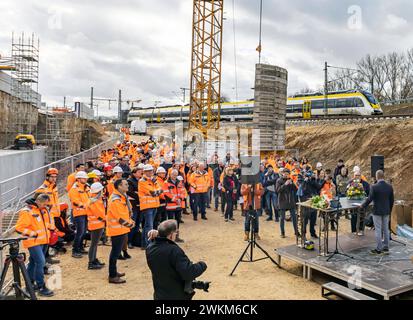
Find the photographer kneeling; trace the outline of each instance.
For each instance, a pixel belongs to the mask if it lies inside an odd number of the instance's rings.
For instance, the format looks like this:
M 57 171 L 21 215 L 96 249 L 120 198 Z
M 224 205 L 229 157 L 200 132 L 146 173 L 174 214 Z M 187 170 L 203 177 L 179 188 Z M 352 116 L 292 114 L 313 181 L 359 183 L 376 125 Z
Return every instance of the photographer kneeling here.
M 189 259 L 184 252 L 174 241 L 178 232 L 177 228 L 177 224 L 175 220 L 166 220 L 160 224 L 157 231 L 153 230 L 148 233 L 149 239 L 154 241 L 146 248 L 146 256 L 148 265 L 152 273 L 155 300 L 191 300 L 195 292 L 192 289 L 192 281 L 202 274 L 207 269 L 207 265 L 203 261 L 193 264 Z

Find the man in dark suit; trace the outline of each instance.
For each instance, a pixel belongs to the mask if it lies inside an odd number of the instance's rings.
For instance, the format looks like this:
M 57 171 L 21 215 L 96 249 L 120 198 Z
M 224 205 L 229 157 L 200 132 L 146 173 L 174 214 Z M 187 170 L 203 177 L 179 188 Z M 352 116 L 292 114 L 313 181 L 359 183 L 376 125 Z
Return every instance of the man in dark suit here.
M 376 177 L 377 183 L 371 186 L 369 196 L 361 205 L 362 208 L 366 208 L 372 201 L 374 203 L 373 220 L 375 228 L 375 236 L 377 245 L 376 249 L 371 250 L 371 254 L 389 254 L 389 242 L 390 238 L 389 223 L 389 219 L 392 209 L 394 201 L 394 194 L 392 186 L 384 181 L 384 173 L 381 169 L 376 172 Z
M 149 239 L 154 241 L 147 247 L 146 252 L 147 263 L 151 271 L 154 289 L 154 300 L 191 300 L 195 292 L 187 292 L 188 283 L 190 284 L 207 269 L 207 265 L 202 261 L 196 263 L 192 263 L 181 248 L 175 242 L 178 230 L 176 220 L 166 220 L 159 225 L 158 230 L 151 230 L 148 235 Z

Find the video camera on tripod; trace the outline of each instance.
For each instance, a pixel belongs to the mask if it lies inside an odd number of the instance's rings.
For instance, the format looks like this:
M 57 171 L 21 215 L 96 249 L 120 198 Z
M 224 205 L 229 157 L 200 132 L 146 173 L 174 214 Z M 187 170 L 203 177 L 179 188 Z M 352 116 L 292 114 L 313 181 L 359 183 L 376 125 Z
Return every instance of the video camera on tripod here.
M 28 239 L 27 237 L 17 237 L 13 238 L 0 239 L 0 250 L 4 250 L 9 245 L 9 255 L 5 258 L 3 269 L 1 273 L 0 280 L 0 300 L 14 299 L 19 300 L 26 298 L 33 300 L 37 299 L 30 279 L 26 268 L 24 263 L 26 259 L 25 253 L 20 253 L 19 250 L 20 248 L 19 243 L 20 241 Z M 3 293 L 3 289 L 10 263 L 12 264 L 13 272 L 13 280 L 11 288 L 7 292 Z M 21 278 L 20 274 L 22 274 L 26 288 L 26 292 L 21 286 Z M 9 295 L 13 289 L 15 293 L 14 297 Z

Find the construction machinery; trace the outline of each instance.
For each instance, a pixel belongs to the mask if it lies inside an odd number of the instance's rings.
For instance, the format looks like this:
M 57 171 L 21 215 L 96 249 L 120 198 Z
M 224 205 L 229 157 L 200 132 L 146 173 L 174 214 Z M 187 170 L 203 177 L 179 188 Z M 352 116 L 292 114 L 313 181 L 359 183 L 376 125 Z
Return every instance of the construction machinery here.
M 205 137 L 209 129 L 219 129 L 221 101 L 221 82 L 222 58 L 223 5 L 224 0 L 193 0 L 193 7 L 192 49 L 191 61 L 190 102 L 189 128 L 195 128 L 201 131 Z

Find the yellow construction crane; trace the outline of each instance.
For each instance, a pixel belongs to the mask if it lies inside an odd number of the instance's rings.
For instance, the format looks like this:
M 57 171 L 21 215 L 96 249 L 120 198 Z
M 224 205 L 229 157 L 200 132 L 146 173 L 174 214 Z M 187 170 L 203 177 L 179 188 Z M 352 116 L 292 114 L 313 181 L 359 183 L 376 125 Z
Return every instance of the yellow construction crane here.
M 218 129 L 220 122 L 221 86 L 222 56 L 223 7 L 224 0 L 193 0 L 193 7 L 192 51 L 191 65 L 190 100 L 189 128 L 198 128 L 205 136 L 208 129 Z

